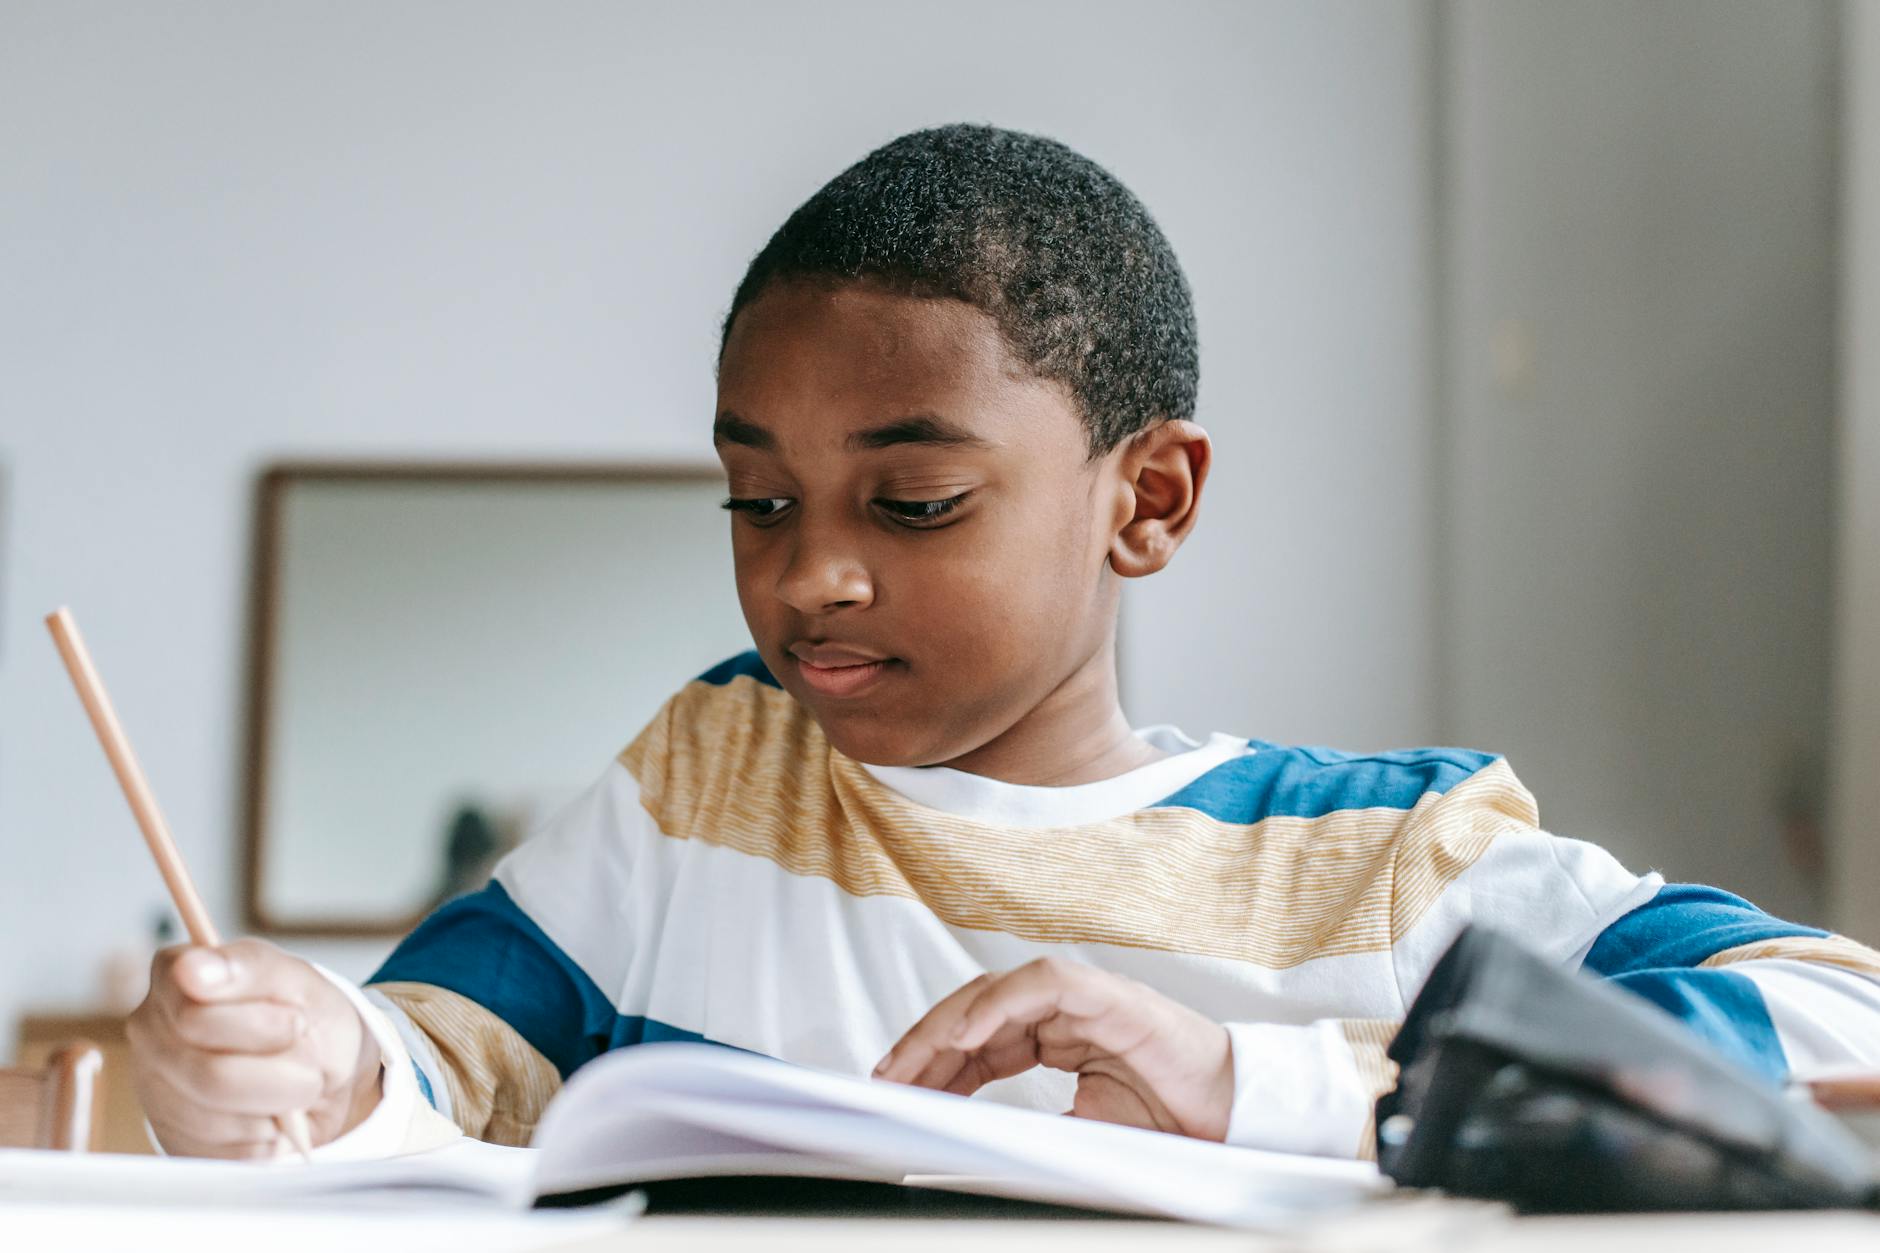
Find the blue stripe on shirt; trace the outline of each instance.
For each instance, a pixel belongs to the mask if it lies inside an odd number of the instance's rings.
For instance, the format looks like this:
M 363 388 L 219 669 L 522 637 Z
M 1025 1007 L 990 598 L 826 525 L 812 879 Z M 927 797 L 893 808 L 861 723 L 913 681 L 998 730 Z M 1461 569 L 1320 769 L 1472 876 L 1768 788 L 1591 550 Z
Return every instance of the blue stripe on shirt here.
M 1703 961 L 1725 950 L 1770 939 L 1795 936 L 1824 936 L 1824 932 L 1774 918 L 1740 897 L 1703 885 L 1671 884 L 1600 932 L 1586 957 L 1582 967 L 1656 1003 L 1726 1055 L 1763 1077 L 1779 1083 L 1788 1073 L 1787 1059 L 1760 992 L 1749 978 L 1725 969 L 1699 969 Z
M 456 899 L 436 910 L 394 950 L 368 983 L 415 982 L 445 988 L 478 1003 L 502 1019 L 557 1068 L 564 1079 L 584 1063 L 613 1048 L 662 1041 L 702 1041 L 704 1037 L 643 1016 L 621 1014 L 590 977 L 513 900 L 500 883 L 493 882 L 480 891 Z
M 780 689 L 781 685 L 767 667 L 757 651 L 747 651 L 720 663 L 698 676 L 696 681 L 718 686 L 726 685 L 738 677 L 750 677 L 763 684 Z
M 1677 1018 L 1725 1056 L 1772 1083 L 1781 1084 L 1789 1074 L 1786 1056 L 1759 990 L 1752 981 L 1739 974 L 1720 969 L 1666 970 L 1642 970 L 1616 976 L 1610 982 L 1650 1001 Z
M 1223 823 L 1250 824 L 1276 815 L 1314 819 L 1344 809 L 1382 807 L 1409 810 L 1427 793 L 1443 794 L 1497 759 L 1494 755 L 1459 749 L 1429 748 L 1363 755 L 1316 747 L 1288 747 L 1252 741 L 1251 752 L 1214 768 L 1154 806 L 1193 808 Z
M 1668 884 L 1650 900 L 1613 922 L 1597 937 L 1584 962 L 1584 969 L 1610 977 L 1640 970 L 1695 967 L 1720 951 L 1770 939 L 1798 936 L 1821 938 L 1829 933 L 1774 918 L 1738 896 L 1702 885 Z

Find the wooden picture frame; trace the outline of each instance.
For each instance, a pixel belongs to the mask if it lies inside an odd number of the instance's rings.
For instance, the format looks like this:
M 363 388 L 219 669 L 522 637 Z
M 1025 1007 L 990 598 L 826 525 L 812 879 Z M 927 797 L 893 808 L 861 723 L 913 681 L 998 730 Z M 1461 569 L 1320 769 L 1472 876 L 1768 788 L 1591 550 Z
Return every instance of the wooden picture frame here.
M 724 479 L 716 464 L 691 462 L 534 462 L 300 460 L 272 463 L 261 471 L 255 489 L 250 572 L 244 708 L 245 739 L 241 754 L 242 922 L 248 932 L 327 938 L 381 938 L 405 934 L 424 913 L 376 924 L 357 920 L 278 917 L 264 899 L 270 790 L 267 775 L 276 690 L 278 608 L 281 596 L 282 515 L 288 493 L 297 485 L 311 483 L 365 483 L 414 487 L 480 485 L 699 485 Z

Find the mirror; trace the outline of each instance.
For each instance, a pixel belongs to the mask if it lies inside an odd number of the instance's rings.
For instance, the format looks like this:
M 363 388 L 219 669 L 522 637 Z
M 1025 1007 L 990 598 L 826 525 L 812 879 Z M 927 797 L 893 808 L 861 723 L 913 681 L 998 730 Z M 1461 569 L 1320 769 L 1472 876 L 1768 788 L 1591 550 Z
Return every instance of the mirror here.
M 400 933 L 441 900 L 481 885 L 494 861 L 540 819 L 588 785 L 684 681 L 750 645 L 735 594 L 721 473 L 715 468 L 293 465 L 264 474 L 258 504 L 249 707 L 247 923 L 259 931 L 360 936 Z

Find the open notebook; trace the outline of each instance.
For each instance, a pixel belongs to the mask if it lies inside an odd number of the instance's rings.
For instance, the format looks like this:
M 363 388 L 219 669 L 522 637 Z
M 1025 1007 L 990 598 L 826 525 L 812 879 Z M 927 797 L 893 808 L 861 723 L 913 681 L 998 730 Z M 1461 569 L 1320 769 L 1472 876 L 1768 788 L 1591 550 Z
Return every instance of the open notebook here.
M 1351 1206 L 1388 1185 L 1370 1164 L 1254 1151 L 815 1071 L 712 1045 L 660 1043 L 608 1054 L 578 1071 L 547 1109 L 530 1150 L 503 1150 L 467 1142 L 388 1162 L 264 1165 L 0 1153 L 0 1196 L 21 1192 L 251 1202 L 330 1196 L 471 1194 L 512 1206 L 667 1180 L 762 1176 L 900 1183 L 1237 1226 L 1276 1227 Z

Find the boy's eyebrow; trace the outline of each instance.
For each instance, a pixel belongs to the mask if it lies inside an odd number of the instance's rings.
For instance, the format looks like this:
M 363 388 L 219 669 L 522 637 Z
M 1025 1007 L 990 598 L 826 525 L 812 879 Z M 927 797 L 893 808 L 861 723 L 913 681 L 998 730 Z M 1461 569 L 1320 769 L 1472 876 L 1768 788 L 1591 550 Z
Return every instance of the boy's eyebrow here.
M 715 418 L 713 429 L 713 442 L 715 446 L 728 443 L 741 445 L 761 450 L 768 450 L 774 447 L 775 439 L 768 430 L 729 411 L 723 411 Z
M 905 444 L 983 447 L 989 446 L 988 441 L 957 425 L 933 414 L 919 414 L 855 432 L 847 438 L 848 447 L 857 450 L 874 450 Z
M 846 438 L 847 447 L 855 451 L 874 450 L 908 444 L 979 447 L 988 447 L 990 442 L 957 425 L 933 414 L 919 414 L 853 432 Z M 713 427 L 713 445 L 734 444 L 766 451 L 775 449 L 776 439 L 769 430 L 728 410 L 718 414 Z

